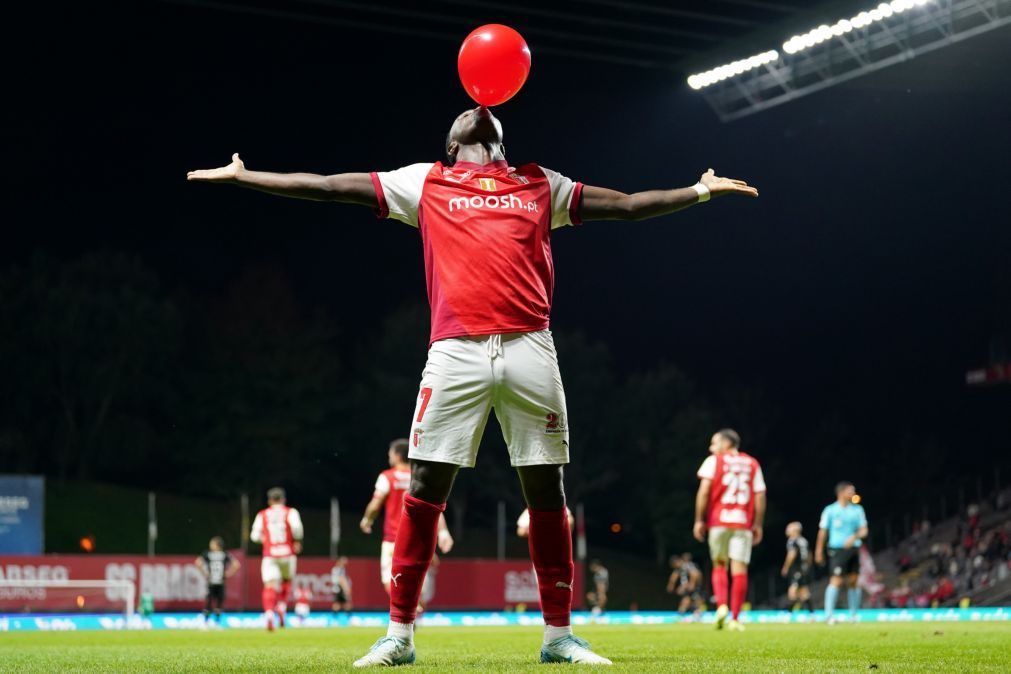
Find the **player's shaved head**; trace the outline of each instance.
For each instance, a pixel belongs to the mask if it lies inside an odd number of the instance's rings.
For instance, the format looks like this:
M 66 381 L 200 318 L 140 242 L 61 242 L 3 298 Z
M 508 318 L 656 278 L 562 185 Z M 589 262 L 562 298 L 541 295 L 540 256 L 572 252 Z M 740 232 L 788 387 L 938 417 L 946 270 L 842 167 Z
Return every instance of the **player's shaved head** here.
M 842 494 L 846 490 L 854 488 L 853 483 L 846 481 L 840 481 L 835 488 L 835 494 L 838 496 Z
M 801 522 L 797 521 L 789 522 L 786 528 L 786 534 L 788 537 L 799 536 L 802 532 L 802 526 Z
M 272 487 L 267 492 L 267 499 L 270 504 L 284 502 L 286 498 L 286 494 L 284 489 L 280 487 Z
M 501 122 L 494 116 L 488 108 L 479 107 L 464 111 L 454 121 L 446 137 L 445 149 L 448 164 L 452 166 L 456 162 L 461 147 L 470 146 L 484 146 L 493 156 L 497 151 L 504 153 L 502 146 L 503 136 L 503 130 Z
M 215 536 L 210 540 L 209 547 L 213 550 L 222 550 L 224 547 L 224 539 L 220 536 Z

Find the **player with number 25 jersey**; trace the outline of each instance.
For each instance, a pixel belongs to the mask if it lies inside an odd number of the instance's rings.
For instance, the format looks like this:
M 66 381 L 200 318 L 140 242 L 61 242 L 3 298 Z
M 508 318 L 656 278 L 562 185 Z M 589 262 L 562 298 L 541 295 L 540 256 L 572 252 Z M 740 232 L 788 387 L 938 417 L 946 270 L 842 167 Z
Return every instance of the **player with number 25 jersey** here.
M 707 528 L 710 553 L 713 564 L 712 583 L 717 605 L 716 627 L 721 629 L 729 612 L 731 618 L 730 629 L 744 630 L 737 618 L 747 593 L 747 568 L 750 561 L 752 546 L 761 541 L 764 515 L 766 486 L 760 465 L 756 459 L 740 450 L 740 436 L 732 429 L 722 429 L 711 438 L 710 453 L 697 472 L 700 484 L 696 500 L 695 537 L 702 542 Z M 727 570 L 729 563 L 733 586 L 728 587 Z M 731 595 L 728 608 L 728 591 Z

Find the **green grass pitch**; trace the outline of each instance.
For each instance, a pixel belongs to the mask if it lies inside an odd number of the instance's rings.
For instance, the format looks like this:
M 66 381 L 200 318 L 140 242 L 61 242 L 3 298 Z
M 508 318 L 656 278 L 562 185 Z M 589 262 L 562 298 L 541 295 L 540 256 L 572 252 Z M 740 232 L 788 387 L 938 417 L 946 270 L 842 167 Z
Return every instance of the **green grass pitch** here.
M 594 649 L 615 661 L 617 672 L 1011 672 L 1011 623 L 908 623 L 904 624 L 820 625 L 751 625 L 745 633 L 716 632 L 711 626 L 695 625 L 658 626 L 588 626 L 576 632 L 591 641 Z M 351 670 L 350 664 L 382 633 L 376 629 L 291 630 L 271 634 L 255 631 L 0 633 L 0 672 L 330 672 Z M 545 672 L 571 665 L 537 665 L 541 632 L 540 628 L 423 628 L 417 636 L 418 662 L 398 672 Z

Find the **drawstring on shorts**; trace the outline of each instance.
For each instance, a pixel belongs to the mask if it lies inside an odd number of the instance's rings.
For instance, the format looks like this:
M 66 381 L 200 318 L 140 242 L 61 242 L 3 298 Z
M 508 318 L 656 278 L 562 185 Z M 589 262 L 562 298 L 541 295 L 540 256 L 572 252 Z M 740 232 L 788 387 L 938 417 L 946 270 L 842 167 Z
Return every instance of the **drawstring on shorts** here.
M 503 357 L 504 355 L 502 344 L 501 334 L 494 334 L 489 336 L 489 338 L 486 343 L 486 351 L 489 358 L 493 360 L 497 357 Z

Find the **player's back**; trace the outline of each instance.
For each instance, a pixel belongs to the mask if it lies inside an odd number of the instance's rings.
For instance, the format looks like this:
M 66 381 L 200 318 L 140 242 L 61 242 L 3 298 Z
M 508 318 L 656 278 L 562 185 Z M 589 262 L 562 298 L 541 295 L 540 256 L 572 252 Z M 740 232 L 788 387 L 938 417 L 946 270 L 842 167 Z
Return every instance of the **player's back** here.
M 376 491 L 386 495 L 384 514 L 383 541 L 391 542 L 395 540 L 403 508 L 403 500 L 410 487 L 411 473 L 410 468 L 398 468 L 394 467 L 383 471 L 377 480 Z
M 764 492 L 766 488 L 761 468 L 757 460 L 745 452 L 725 452 L 708 457 L 699 472 L 699 477 L 711 479 L 708 509 L 708 526 L 751 529 L 754 521 L 755 494 Z
M 787 550 L 794 550 L 796 553 L 792 566 L 805 570 L 810 566 L 810 552 L 809 543 L 804 536 L 800 535 L 795 537 L 788 539 L 787 546 Z
M 262 532 L 263 556 L 268 557 L 286 557 L 294 555 L 294 538 L 291 521 L 294 510 L 285 505 L 275 504 L 260 511 L 257 517 L 261 522 Z
M 216 585 L 223 584 L 225 580 L 225 572 L 231 558 L 228 552 L 221 550 L 206 550 L 201 555 L 207 571 L 207 580 L 209 585 Z

